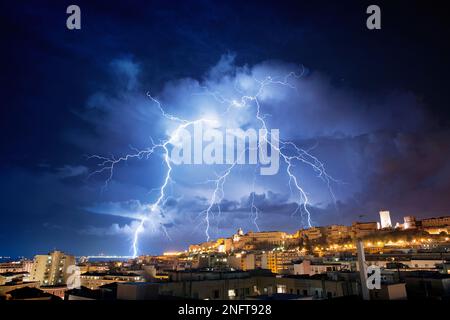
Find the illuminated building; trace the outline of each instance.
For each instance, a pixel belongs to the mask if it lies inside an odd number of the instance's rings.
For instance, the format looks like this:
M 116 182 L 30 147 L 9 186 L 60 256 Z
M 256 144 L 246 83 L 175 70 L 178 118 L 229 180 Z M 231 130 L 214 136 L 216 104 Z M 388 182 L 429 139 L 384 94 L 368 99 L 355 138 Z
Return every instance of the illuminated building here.
M 78 267 L 80 268 L 80 272 L 82 273 L 89 272 L 105 272 L 109 271 L 109 265 L 105 263 L 88 263 L 86 264 L 79 264 Z
M 263 253 L 261 261 L 262 268 L 271 270 L 271 272 L 276 273 L 286 273 L 292 265 L 292 260 L 298 260 L 302 255 L 302 253 L 297 251 L 270 251 Z
M 390 212 L 388 211 L 381 211 L 379 212 L 380 216 L 380 225 L 381 229 L 388 228 L 392 228 L 392 224 L 390 216 Z
M 310 240 L 315 240 L 319 239 L 323 237 L 322 229 L 318 227 L 312 227 L 310 228 L 298 231 L 298 235 L 303 238 L 307 238 Z
M 219 239 L 194 245 L 190 245 L 189 248 L 189 252 L 195 253 L 208 252 L 229 252 L 231 251 L 233 247 L 232 240 L 227 238 L 219 238 Z
M 250 254 L 242 254 L 238 253 L 238 254 L 231 255 L 227 257 L 227 261 L 229 266 L 237 270 L 252 270 L 256 268 L 256 255 L 252 253 Z
M 29 273 L 21 271 L 23 272 L 11 272 L 1 273 L 0 276 L 0 285 L 3 285 L 7 283 L 16 282 L 20 282 L 24 280 L 29 275 L 27 274 Z
M 428 228 L 423 228 L 423 230 L 430 234 L 437 235 L 442 233 L 446 234 L 450 234 L 450 227 L 426 227 Z
M 375 233 L 377 230 L 377 222 L 353 222 L 351 227 L 352 233 L 353 238 L 361 238 L 368 235 Z
M 0 273 L 15 272 L 26 272 L 30 273 L 32 269 L 33 264 L 33 260 L 22 260 L 20 261 L 16 261 L 10 262 L 0 263 Z
M 243 238 L 249 241 L 258 243 L 267 243 L 273 245 L 279 246 L 284 245 L 287 236 L 285 232 L 276 231 L 258 232 L 251 232 L 252 231 L 249 232 L 243 236 Z
M 424 230 L 430 234 L 439 234 L 443 233 L 450 234 L 450 227 L 443 227 L 439 228 L 424 228 Z
M 193 257 L 192 264 L 192 268 L 196 269 L 209 268 L 219 269 L 228 267 L 227 266 L 227 255 L 224 253 L 220 253 L 214 252 L 216 253 L 205 253 L 197 254 Z
M 6 263 L 1 263 L 0 266 L 0 273 L 16 272 L 20 272 L 23 271 L 23 267 L 21 263 L 20 265 L 20 262 L 8 262 Z
M 341 225 L 332 225 L 326 227 L 325 230 L 327 241 L 331 243 L 336 243 L 346 239 L 350 237 L 350 234 L 351 228 L 347 226 Z
M 112 283 L 117 282 L 141 282 L 145 280 L 141 275 L 134 273 L 105 273 L 89 272 L 80 275 L 81 285 L 90 289 L 96 289 L 101 286 Z
M 413 216 L 405 216 L 404 219 L 403 229 L 412 229 L 416 228 L 416 218 Z
M 163 256 L 167 256 L 171 257 L 170 256 L 174 257 L 179 256 L 185 253 L 186 252 L 180 251 L 181 252 L 176 251 L 173 251 L 169 252 L 165 252 L 164 251 Z
M 70 274 L 67 270 L 69 266 L 75 266 L 75 257 L 64 253 L 60 251 L 54 251 L 46 255 L 36 255 L 33 261 L 33 266 L 31 272 L 30 281 L 38 281 L 43 286 L 48 286 L 61 285 L 65 284 L 67 279 Z
M 423 228 L 432 227 L 443 227 L 450 226 L 450 216 L 445 216 L 443 217 L 429 218 L 421 220 L 421 225 Z
M 243 250 L 249 250 L 261 244 L 265 244 L 275 246 L 282 246 L 289 237 L 285 232 L 276 231 L 258 232 L 253 232 L 251 231 L 245 234 L 240 227 L 231 238 L 221 238 L 207 242 L 189 246 L 189 253 L 216 252 L 227 253 L 229 252 Z
M 354 266 L 354 263 L 348 262 L 327 262 L 313 261 L 306 259 L 293 263 L 293 275 L 310 275 L 321 274 L 329 272 L 337 271 L 350 270 L 356 269 L 356 266 Z
M 189 252 L 207 252 L 217 248 L 216 243 L 215 241 L 208 241 L 210 242 L 205 242 L 198 244 L 190 245 L 189 248 Z

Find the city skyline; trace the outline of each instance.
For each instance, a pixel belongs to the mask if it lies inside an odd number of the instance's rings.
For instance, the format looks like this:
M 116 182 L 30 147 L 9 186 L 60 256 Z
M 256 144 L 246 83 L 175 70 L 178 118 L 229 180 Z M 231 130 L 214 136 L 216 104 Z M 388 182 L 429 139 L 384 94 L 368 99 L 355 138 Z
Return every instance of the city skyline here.
M 299 230 L 293 234 L 277 231 L 245 232 L 240 228 L 231 236 L 191 245 L 184 251 L 165 252 L 161 255 L 141 255 L 136 257 L 104 256 L 89 256 L 75 257 L 69 253 L 56 250 L 43 254 L 37 254 L 31 259 L 13 259 L 0 263 L 0 300 L 158 300 L 186 298 L 200 300 L 312 300 L 349 299 L 356 300 L 401 300 L 418 299 L 447 300 L 449 296 L 450 264 L 448 246 L 450 239 L 450 216 L 430 218 L 419 220 L 412 216 L 405 216 L 402 223 L 396 223 L 393 228 L 389 211 L 379 211 L 380 221 L 364 222 L 354 222 L 351 226 L 337 225 L 315 227 Z M 425 282 L 428 289 L 423 288 Z
M 289 238 L 301 238 L 310 233 L 314 236 L 312 240 L 322 239 L 323 242 L 329 236 L 322 230 L 334 227 L 338 227 L 335 231 L 339 233 L 338 239 L 342 238 L 341 233 L 348 237 L 347 242 L 352 243 L 359 237 L 371 236 L 371 232 L 378 231 L 403 231 L 408 230 L 410 231 L 417 230 L 416 221 L 427 221 L 427 232 L 431 234 L 438 234 L 442 232 L 449 234 L 449 229 L 445 226 L 450 223 L 450 216 L 430 217 L 416 220 L 417 218 L 413 216 L 404 216 L 403 221 L 395 221 L 395 225 L 382 226 L 383 219 L 382 216 L 390 215 L 389 211 L 384 210 L 380 212 L 380 221 L 372 220 L 365 220 L 353 221 L 350 225 L 336 224 L 318 226 L 302 229 L 298 229 L 291 233 L 284 230 L 261 230 L 255 231 L 250 229 L 245 231 L 240 228 L 235 233 L 226 235 L 215 239 L 210 239 L 210 242 L 192 243 L 185 243 L 184 246 L 177 248 L 170 248 L 166 251 L 154 252 L 141 252 L 138 256 L 156 256 L 170 254 L 168 255 L 190 252 L 192 247 L 201 247 L 205 245 L 209 246 L 212 243 L 217 244 L 224 239 L 232 239 L 239 233 L 246 236 L 254 234 L 260 234 L 271 233 L 284 234 Z M 93 253 L 85 253 L 77 254 L 76 258 L 105 259 L 111 259 L 111 261 L 118 259 L 134 259 L 140 257 L 134 257 L 130 255 L 123 255 L 113 252 L 103 252 Z M 0 260 L 10 261 L 16 259 L 25 259 L 30 258 L 36 254 L 43 254 L 51 250 L 46 250 L 34 252 L 31 256 L 18 255 L 14 256 L 0 256 Z M 361 235 L 355 234 L 353 228 L 359 225 L 363 226 Z M 54 250 L 60 250 L 67 253 L 71 253 L 56 247 L 51 249 Z M 337 241 L 336 235 L 331 237 L 332 241 Z M 345 227 L 345 230 L 341 230 L 340 227 Z M 442 219 L 448 222 L 441 222 Z M 320 229 L 319 233 L 315 232 Z M 368 229 L 369 224 L 371 225 Z
M 379 31 L 366 29 L 366 4 L 267 4 L 230 2 L 214 4 L 207 2 L 176 4 L 157 1 L 152 6 L 143 1 L 112 6 L 81 1 L 82 26 L 80 30 L 66 29 L 66 5 L 44 1 L 38 5 L 25 2 L 1 4 L 2 20 L 9 31 L 4 37 L 10 45 L 1 52 L 3 60 L 2 84 L 5 102 L 1 111 L 2 135 L 0 169 L 1 213 L 0 256 L 29 256 L 56 248 L 77 255 L 105 253 L 123 255 L 158 254 L 233 234 L 239 227 L 245 230 L 278 230 L 291 233 L 303 228 L 336 224 L 350 225 L 353 221 L 379 221 L 378 212 L 389 209 L 393 226 L 405 216 L 414 216 L 418 219 L 450 215 L 450 171 L 450 130 L 447 83 L 449 46 L 445 33 L 447 21 L 440 10 L 418 3 L 403 6 L 401 2 L 383 4 L 383 28 Z M 176 146 L 179 127 L 200 119 L 214 129 L 278 129 L 281 143 L 280 167 L 276 174 L 264 176 L 259 171 L 263 166 L 250 161 L 237 164 L 229 174 L 225 165 L 192 164 L 174 165 L 169 178 L 165 147 Z M 291 163 L 285 160 L 293 154 L 298 157 Z M 114 161 L 133 154 L 129 161 Z M 212 181 L 221 175 L 227 179 Z

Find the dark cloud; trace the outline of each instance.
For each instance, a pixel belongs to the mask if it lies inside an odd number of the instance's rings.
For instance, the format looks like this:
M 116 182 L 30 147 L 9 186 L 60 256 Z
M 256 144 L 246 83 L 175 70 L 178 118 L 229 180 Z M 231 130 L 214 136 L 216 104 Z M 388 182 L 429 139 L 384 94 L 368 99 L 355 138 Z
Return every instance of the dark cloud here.
M 293 168 L 309 197 L 313 222 L 317 224 L 348 223 L 364 215 L 364 219 L 375 220 L 377 211 L 382 208 L 390 209 L 399 221 L 403 215 L 413 214 L 419 217 L 448 214 L 450 139 L 447 102 L 450 98 L 447 88 L 449 69 L 448 20 L 443 9 L 415 4 L 383 4 L 385 27 L 376 34 L 369 34 L 361 21 L 362 5 L 297 3 L 290 7 L 283 3 L 194 3 L 141 2 L 105 4 L 81 1 L 84 27 L 77 33 L 64 29 L 65 5 L 45 1 L 41 4 L 4 2 L 0 6 L 6 48 L 1 51 L 3 102 L 1 110 L 0 181 L 2 223 L 0 228 L 1 252 L 5 254 L 30 254 L 56 247 L 77 254 L 104 252 L 130 254 L 130 236 L 136 228 L 136 220 L 147 214 L 165 173 L 160 152 L 148 159 L 135 159 L 117 166 L 112 180 L 104 187 L 108 174 L 88 176 L 99 166 L 85 156 L 94 154 L 116 157 L 151 144 L 150 136 L 156 141 L 166 138 L 174 124 L 165 120 L 147 92 L 160 99 L 171 113 L 188 118 L 216 114 L 223 106 L 204 89 L 239 98 L 239 89 L 253 93 L 255 80 L 269 75 L 278 79 L 293 71 L 303 76 L 288 81 L 297 88 L 270 86 L 260 99 L 269 125 L 281 130 L 283 139 L 291 139 L 324 162 L 327 172 L 340 182 L 332 184 L 336 204 L 327 187 L 308 166 L 300 163 Z M 291 192 L 283 167 L 277 176 L 253 180 L 253 171 L 242 165 L 227 181 L 225 193 L 220 200 L 221 213 L 215 206 L 211 219 L 211 236 L 228 235 L 239 227 L 256 229 L 252 203 L 258 207 L 259 216 L 256 222 L 261 229 L 294 230 L 305 225 L 305 213 L 297 210 L 296 195 Z M 211 196 L 211 183 L 204 182 L 225 168 L 177 168 L 164 205 L 164 214 L 152 216 L 139 247 L 150 253 L 183 248 L 189 243 L 205 240 L 204 210 Z M 250 127 L 254 118 L 250 108 L 227 119 L 230 126 Z M 171 241 L 164 236 L 161 227 L 167 228 Z

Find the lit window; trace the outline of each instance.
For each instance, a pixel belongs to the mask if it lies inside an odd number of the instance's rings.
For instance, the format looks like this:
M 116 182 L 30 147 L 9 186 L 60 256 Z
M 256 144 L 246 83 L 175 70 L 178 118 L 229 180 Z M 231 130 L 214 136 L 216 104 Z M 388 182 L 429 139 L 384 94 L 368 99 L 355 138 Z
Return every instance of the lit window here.
M 277 285 L 277 293 L 284 293 L 288 292 L 286 290 L 286 285 Z
M 228 295 L 230 298 L 234 298 L 236 295 L 236 293 L 234 289 L 230 289 L 229 291 L 228 289 Z

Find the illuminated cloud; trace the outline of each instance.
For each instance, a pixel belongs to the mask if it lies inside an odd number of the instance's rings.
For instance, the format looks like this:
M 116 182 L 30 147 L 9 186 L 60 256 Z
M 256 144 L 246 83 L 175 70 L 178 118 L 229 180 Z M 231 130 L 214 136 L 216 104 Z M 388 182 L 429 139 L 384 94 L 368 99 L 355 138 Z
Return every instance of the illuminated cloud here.
M 126 236 L 131 237 L 139 226 L 139 221 L 133 221 L 129 224 L 124 224 L 122 226 L 116 223 L 113 224 L 108 227 L 99 227 L 89 226 L 79 231 L 80 234 L 86 235 L 103 237 L 106 236 Z
M 322 159 L 330 174 L 344 183 L 335 186 L 337 203 L 334 203 L 326 184 L 321 182 L 313 171 L 300 163 L 294 169 L 311 200 L 309 206 L 315 215 L 311 218 L 316 223 L 343 218 L 342 203 L 354 203 L 364 185 L 358 178 L 361 174 L 367 175 L 369 170 L 361 166 L 373 162 L 374 158 L 364 159 L 358 153 L 354 141 L 363 135 L 392 130 L 399 126 L 393 119 L 393 115 L 402 117 L 402 130 L 407 132 L 416 130 L 427 123 L 420 104 L 410 93 L 394 93 L 381 99 L 368 96 L 363 97 L 343 88 L 335 87 L 327 77 L 319 73 L 310 72 L 302 66 L 280 61 L 269 61 L 250 66 L 239 66 L 235 64 L 235 54 L 226 54 L 199 79 L 187 78 L 172 80 L 166 83 L 159 92 L 146 90 L 160 101 L 166 112 L 184 119 L 191 120 L 201 117 L 216 119 L 226 128 L 248 128 L 256 125 L 254 105 L 236 109 L 223 116 L 223 112 L 228 106 L 223 97 L 239 100 L 243 93 L 254 94 L 258 88 L 258 82 L 269 76 L 274 79 L 274 84 L 264 88 L 260 99 L 262 111 L 270 128 L 281 128 L 281 139 L 293 141 Z M 143 85 L 139 83 L 141 77 L 140 64 L 131 59 L 122 58 L 111 63 L 111 71 L 123 83 L 117 92 L 98 91 L 89 98 L 85 113 L 79 115 L 96 127 L 97 135 L 94 140 L 88 137 L 80 141 L 90 140 L 86 147 L 93 154 L 112 154 L 116 157 L 151 145 L 151 141 L 162 141 L 172 132 L 177 124 L 161 116 L 157 104 L 144 93 Z M 165 204 L 161 216 L 151 215 L 149 209 L 157 193 L 151 192 L 136 200 L 97 205 L 87 209 L 92 212 L 136 219 L 148 218 L 152 225 L 170 226 L 166 229 L 170 233 L 173 226 L 184 225 L 198 226 L 202 224 L 201 214 L 207 206 L 212 190 L 208 180 L 223 169 L 219 166 L 182 166 L 174 166 L 169 193 L 171 205 Z M 236 176 L 231 175 L 226 184 L 220 210 L 214 206 L 212 212 L 213 224 L 226 217 L 227 224 L 255 226 L 250 213 L 252 208 L 249 198 L 261 212 L 259 219 L 264 226 L 264 220 L 272 222 L 271 216 L 283 215 L 287 226 L 305 227 L 305 220 L 296 208 L 295 199 L 283 170 L 276 176 L 266 179 L 254 176 L 254 167 L 242 166 Z M 157 156 L 150 158 L 136 159 L 117 165 L 110 182 L 108 176 L 112 173 L 107 171 L 91 180 L 99 183 L 108 179 L 108 193 L 117 194 L 127 185 L 136 185 L 153 192 L 161 185 L 165 170 Z M 286 81 L 286 75 L 293 70 L 303 76 L 288 78 L 287 85 L 277 86 L 275 81 Z M 336 154 L 336 145 L 343 145 L 345 149 Z M 386 113 L 384 104 L 390 105 L 390 111 Z M 223 234 L 223 230 L 216 229 L 216 235 Z M 183 201 L 173 200 L 182 197 Z

